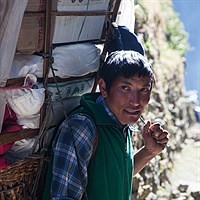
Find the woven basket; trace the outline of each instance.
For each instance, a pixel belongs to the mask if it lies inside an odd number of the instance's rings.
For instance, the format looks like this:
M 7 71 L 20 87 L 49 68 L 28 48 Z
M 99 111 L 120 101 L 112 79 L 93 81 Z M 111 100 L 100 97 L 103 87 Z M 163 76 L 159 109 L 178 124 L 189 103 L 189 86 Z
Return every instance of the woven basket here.
M 0 200 L 26 200 L 33 199 L 32 197 L 33 187 L 34 189 L 34 184 L 36 180 L 37 174 L 40 170 L 39 171 L 40 166 L 40 162 L 41 158 L 39 157 L 35 157 L 37 158 L 29 158 L 22 160 L 16 162 L 10 165 L 6 168 L 0 170 Z

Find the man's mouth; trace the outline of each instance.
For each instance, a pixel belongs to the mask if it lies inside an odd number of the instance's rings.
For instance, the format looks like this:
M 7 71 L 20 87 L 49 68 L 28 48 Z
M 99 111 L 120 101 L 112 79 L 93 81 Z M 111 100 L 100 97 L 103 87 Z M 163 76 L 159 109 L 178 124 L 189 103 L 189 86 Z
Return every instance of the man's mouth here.
M 126 109 L 125 112 L 131 115 L 138 115 L 140 112 L 140 110 L 130 110 Z

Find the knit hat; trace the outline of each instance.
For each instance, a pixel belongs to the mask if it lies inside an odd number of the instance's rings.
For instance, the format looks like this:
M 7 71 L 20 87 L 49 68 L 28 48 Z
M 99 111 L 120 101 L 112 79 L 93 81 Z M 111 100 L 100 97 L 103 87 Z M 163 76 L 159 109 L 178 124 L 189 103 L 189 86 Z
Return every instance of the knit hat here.
M 144 48 L 139 40 L 137 35 L 129 30 L 126 26 L 118 26 L 114 21 L 112 24 L 112 32 L 111 36 L 108 46 L 108 53 L 110 53 L 114 51 L 121 50 L 132 50 L 137 52 L 143 55 L 145 54 Z

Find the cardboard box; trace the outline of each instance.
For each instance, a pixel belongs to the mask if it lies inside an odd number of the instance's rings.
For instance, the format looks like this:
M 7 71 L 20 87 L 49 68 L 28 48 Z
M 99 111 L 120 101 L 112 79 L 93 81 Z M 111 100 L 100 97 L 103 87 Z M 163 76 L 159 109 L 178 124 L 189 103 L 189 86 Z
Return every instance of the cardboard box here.
M 58 0 L 57 5 L 57 10 L 60 11 L 83 11 L 100 10 L 107 10 L 110 0 Z M 54 3 L 55 5 L 55 2 Z
M 46 0 L 28 0 L 27 7 L 26 6 L 26 11 L 31 12 L 41 11 L 45 11 L 45 8 Z
M 62 43 L 67 43 L 83 41 L 97 40 L 101 37 L 105 19 L 105 16 L 56 16 L 52 21 L 51 28 L 51 36 L 53 44 Z M 16 50 L 23 53 L 29 53 L 38 52 L 43 50 L 45 29 L 44 31 L 45 21 L 45 17 L 44 13 L 39 13 L 34 16 L 26 16 L 25 14 L 22 24 Z M 55 10 L 62 11 L 107 11 L 109 2 L 110 0 L 72 0 L 53 0 L 53 6 Z M 32 11 L 41 9 L 42 11 L 45 0 L 30 0 L 26 10 Z M 34 6 L 30 6 L 34 4 Z
M 108 4 L 110 0 L 52 0 L 52 10 L 55 11 L 79 11 L 96 10 L 107 10 Z M 44 11 L 46 10 L 45 5 L 47 0 L 28 0 L 26 11 L 31 12 Z
M 66 43 L 83 41 L 87 41 L 100 39 L 102 33 L 103 27 L 104 26 L 105 16 L 89 16 L 85 17 L 81 16 L 66 16 L 68 17 L 62 16 L 64 17 L 56 17 L 55 30 L 54 28 L 53 37 L 53 42 L 54 44 L 61 43 Z
M 19 36 L 18 39 L 16 50 L 17 52 L 24 53 L 28 53 L 39 52 L 43 50 L 44 44 L 44 33 L 45 19 L 44 15 L 39 14 L 38 16 L 27 16 L 23 18 Z

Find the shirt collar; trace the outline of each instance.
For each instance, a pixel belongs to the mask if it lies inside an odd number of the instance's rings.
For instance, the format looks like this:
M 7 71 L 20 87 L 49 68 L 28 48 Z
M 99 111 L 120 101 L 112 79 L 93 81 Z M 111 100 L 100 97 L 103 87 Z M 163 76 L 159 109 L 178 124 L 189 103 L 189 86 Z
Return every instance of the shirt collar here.
M 120 129 L 124 127 L 119 123 L 119 121 L 117 119 L 110 110 L 107 105 L 104 98 L 100 95 L 97 99 L 96 102 L 98 104 L 104 107 L 104 108 L 106 112 L 111 118 L 114 122 L 116 124 L 117 128 L 121 128 Z
M 101 94 L 97 99 L 96 102 L 98 104 L 104 107 L 104 108 L 106 112 L 111 118 L 114 122 L 116 124 L 117 128 L 122 129 L 126 128 L 124 127 L 130 127 L 128 128 L 132 131 L 138 131 L 137 127 L 133 124 L 129 124 L 122 126 L 124 125 L 121 125 L 117 119 L 108 107 L 106 103 L 104 98 L 103 98 Z

